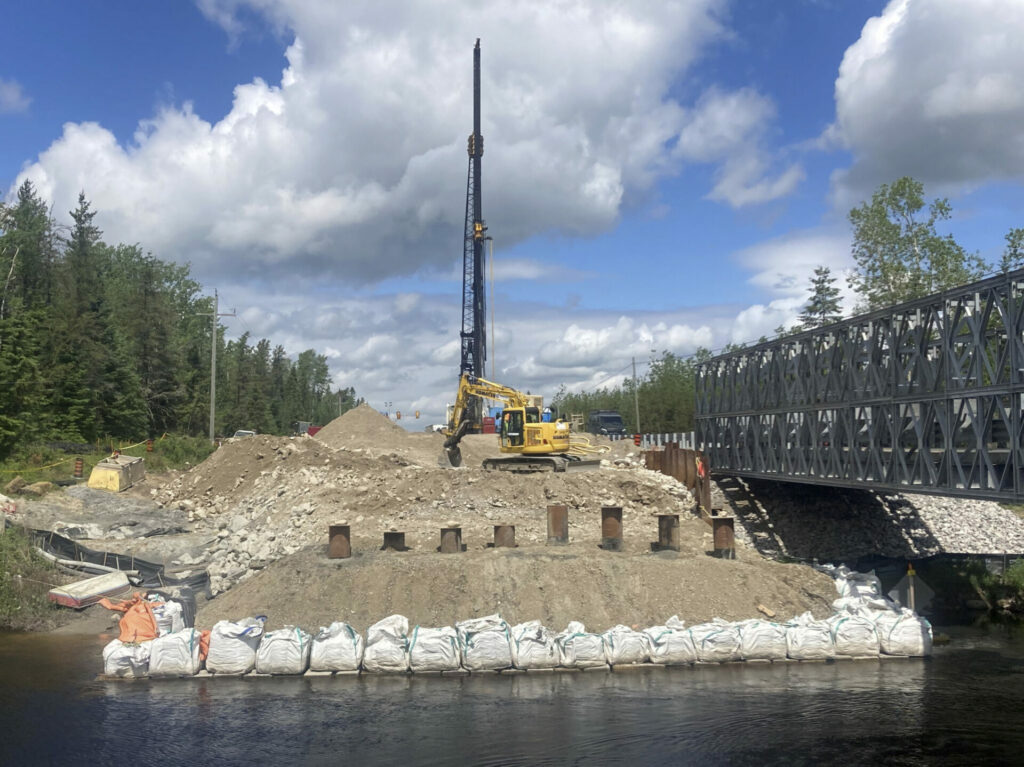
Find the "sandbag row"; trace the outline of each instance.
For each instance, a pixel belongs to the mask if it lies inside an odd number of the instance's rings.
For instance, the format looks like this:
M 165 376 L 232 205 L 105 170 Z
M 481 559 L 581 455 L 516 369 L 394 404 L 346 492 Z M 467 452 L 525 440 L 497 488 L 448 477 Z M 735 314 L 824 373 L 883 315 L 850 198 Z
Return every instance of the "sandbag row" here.
M 895 605 L 887 609 L 847 603 L 828 620 L 817 620 L 808 612 L 783 624 L 759 619 L 731 622 L 718 619 L 689 627 L 675 615 L 662 624 L 637 631 L 621 624 L 601 633 L 588 632 L 581 622 L 572 622 L 557 634 L 536 620 L 510 627 L 498 614 L 461 622 L 452 627 L 409 627 L 406 617 L 394 614 L 368 628 L 365 639 L 347 623 L 336 622 L 312 635 L 294 626 L 265 633 L 263 616 L 237 622 L 221 621 L 210 631 L 208 652 L 202 647 L 201 632 L 189 628 L 146 642 L 130 644 L 114 640 L 104 650 L 104 672 L 110 676 L 187 676 L 197 674 L 204 665 L 207 672 L 217 675 L 265 674 L 296 675 L 307 671 L 380 673 L 527 670 L 566 668 L 582 669 L 648 663 L 679 665 L 741 661 L 822 660 L 840 657 L 867 657 L 881 654 L 922 656 L 931 652 L 931 628 L 926 620 Z

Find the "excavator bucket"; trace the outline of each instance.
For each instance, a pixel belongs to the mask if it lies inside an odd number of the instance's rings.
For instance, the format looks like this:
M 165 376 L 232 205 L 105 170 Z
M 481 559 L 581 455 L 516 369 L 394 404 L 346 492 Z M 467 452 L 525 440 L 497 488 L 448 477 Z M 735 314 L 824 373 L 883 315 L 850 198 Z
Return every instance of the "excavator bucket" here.
M 445 468 L 457 468 L 461 466 L 462 460 L 461 450 L 458 445 L 448 448 L 443 448 L 438 461 L 439 465 Z

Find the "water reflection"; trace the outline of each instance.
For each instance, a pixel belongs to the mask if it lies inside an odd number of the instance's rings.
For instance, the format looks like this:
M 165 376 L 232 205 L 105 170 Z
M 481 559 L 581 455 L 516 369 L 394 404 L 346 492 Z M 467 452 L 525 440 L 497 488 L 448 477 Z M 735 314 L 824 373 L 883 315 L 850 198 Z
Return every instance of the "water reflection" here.
M 204 679 L 96 683 L 103 638 L 0 636 L 1 764 L 62 763 L 87 755 L 92 763 L 111 763 L 139 753 L 162 764 L 249 764 L 262 759 L 311 764 L 344 762 L 432 764 L 756 763 L 760 764 L 883 763 L 909 764 L 1015 762 L 1024 745 L 1017 709 L 1024 694 L 1024 645 L 1015 629 L 985 627 L 949 630 L 954 643 L 937 649 L 933 659 L 730 665 L 614 672 L 566 672 L 466 677 L 412 676 Z

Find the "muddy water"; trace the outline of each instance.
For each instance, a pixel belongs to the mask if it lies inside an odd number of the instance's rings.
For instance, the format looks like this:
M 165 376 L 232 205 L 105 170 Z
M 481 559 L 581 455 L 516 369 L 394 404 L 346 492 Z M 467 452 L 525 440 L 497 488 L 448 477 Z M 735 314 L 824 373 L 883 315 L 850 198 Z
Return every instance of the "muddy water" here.
M 0 636 L 0 764 L 131 763 L 166 764 L 370 764 L 787 764 L 1020 764 L 1024 748 L 1024 632 L 1018 627 L 997 627 L 944 629 L 954 640 L 926 660 L 854 661 L 828 664 L 737 665 L 621 672 L 579 672 L 457 678 L 423 677 L 257 678 L 96 683 L 103 638 L 74 636 Z

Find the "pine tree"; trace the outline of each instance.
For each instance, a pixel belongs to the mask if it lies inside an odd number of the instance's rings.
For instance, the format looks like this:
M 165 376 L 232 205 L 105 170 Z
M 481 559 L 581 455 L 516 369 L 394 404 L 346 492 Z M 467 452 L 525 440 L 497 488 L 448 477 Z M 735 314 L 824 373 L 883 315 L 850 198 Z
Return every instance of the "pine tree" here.
M 837 279 L 832 277 L 829 267 L 819 266 L 815 270 L 809 286 L 810 297 L 804 307 L 799 319 L 803 329 L 811 329 L 837 322 L 842 319 L 841 307 L 839 299 L 840 291 L 835 285 Z

